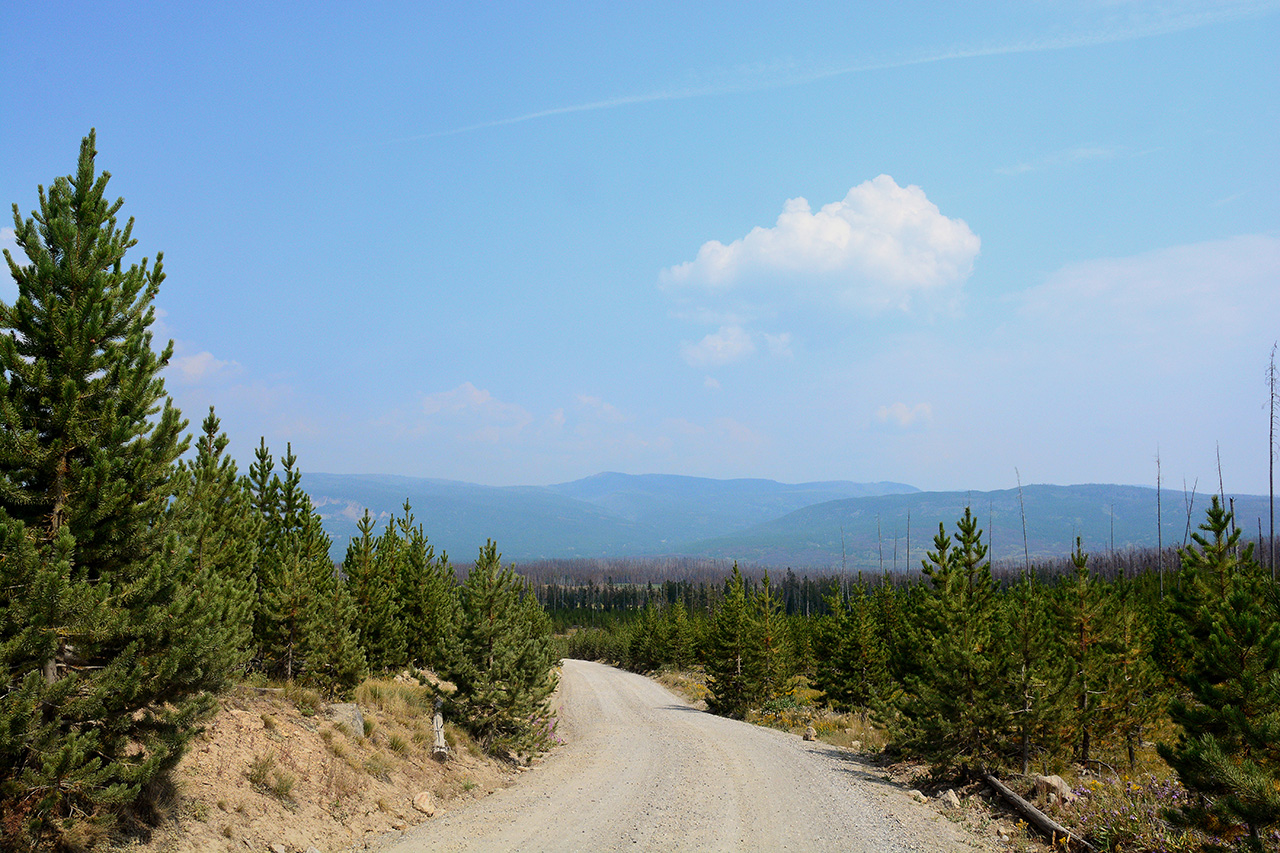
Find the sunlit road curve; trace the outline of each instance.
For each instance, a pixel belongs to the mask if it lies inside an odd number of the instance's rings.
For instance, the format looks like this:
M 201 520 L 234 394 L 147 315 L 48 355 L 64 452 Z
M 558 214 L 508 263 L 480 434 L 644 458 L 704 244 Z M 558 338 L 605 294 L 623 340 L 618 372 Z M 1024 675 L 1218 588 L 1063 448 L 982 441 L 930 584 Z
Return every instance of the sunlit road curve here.
M 387 848 L 391 853 L 535 851 L 970 851 L 984 847 L 929 806 L 917 803 L 847 751 L 698 711 L 651 680 L 596 663 L 565 660 L 558 700 L 564 746 L 514 785 L 422 824 Z

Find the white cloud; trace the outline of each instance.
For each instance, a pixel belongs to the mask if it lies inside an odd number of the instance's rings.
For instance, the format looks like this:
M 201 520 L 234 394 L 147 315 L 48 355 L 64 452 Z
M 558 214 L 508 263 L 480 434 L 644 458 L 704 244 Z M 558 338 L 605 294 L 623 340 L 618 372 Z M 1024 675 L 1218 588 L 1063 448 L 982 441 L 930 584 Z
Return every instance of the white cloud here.
M 852 188 L 842 201 L 831 203 L 814 212 L 804 198 L 789 199 L 773 228 L 758 227 L 728 245 L 712 239 L 701 247 L 695 259 L 663 270 L 660 278 L 666 288 L 696 288 L 719 294 L 741 289 L 809 295 L 825 302 L 830 296 L 843 305 L 861 309 L 910 308 L 914 298 L 956 286 L 969 276 L 981 242 L 963 220 L 945 217 L 917 185 L 902 187 L 886 174 Z
M 1053 336 L 1082 343 L 1103 339 L 1129 350 L 1157 347 L 1164 361 L 1179 355 L 1198 359 L 1197 346 L 1229 346 L 1246 338 L 1269 339 L 1275 335 L 1273 319 L 1280 308 L 1280 291 L 1275 284 L 1280 271 L 1280 238 L 1266 235 L 1246 235 L 1231 238 L 1168 248 L 1124 258 L 1094 260 L 1067 266 L 1020 296 L 1020 326 L 1036 330 L 1037 337 Z M 1191 346 L 1174 347 L 1180 341 Z
M 594 415 L 596 419 L 610 423 L 621 423 L 629 419 L 619 409 L 599 397 L 588 395 L 578 395 L 577 400 L 579 404 Z
M 710 390 L 717 391 L 721 389 L 721 384 L 715 377 L 707 375 L 709 376 L 704 377 L 704 387 Z
M 219 360 L 206 350 L 192 355 L 173 357 L 170 362 L 170 369 L 176 372 L 176 377 L 185 384 L 193 385 L 236 374 L 241 370 L 238 362 Z
M 514 439 L 533 421 L 532 415 L 520 405 L 499 400 L 488 391 L 478 388 L 468 381 L 452 390 L 426 395 L 421 402 L 421 410 L 427 417 L 430 424 L 441 426 L 463 439 L 483 443 L 497 443 Z
M 891 422 L 903 428 L 912 426 L 919 422 L 926 422 L 932 419 L 932 408 L 929 403 L 918 403 L 913 406 L 909 406 L 902 402 L 896 402 L 887 406 L 880 406 L 876 413 L 877 420 L 883 423 Z
M 778 358 L 793 358 L 794 354 L 791 348 L 791 334 L 785 332 L 776 335 L 765 333 L 763 336 L 770 354 Z
M 723 326 L 716 332 L 707 335 L 696 344 L 684 343 L 680 349 L 686 362 L 695 367 L 719 366 L 740 360 L 752 354 L 756 348 L 750 334 L 739 326 Z

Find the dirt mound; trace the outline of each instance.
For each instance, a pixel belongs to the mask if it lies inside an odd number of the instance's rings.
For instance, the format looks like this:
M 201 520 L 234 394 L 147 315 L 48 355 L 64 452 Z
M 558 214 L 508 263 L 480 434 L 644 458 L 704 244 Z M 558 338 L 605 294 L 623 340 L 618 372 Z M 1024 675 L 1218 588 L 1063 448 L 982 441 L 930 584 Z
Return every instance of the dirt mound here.
M 235 850 L 330 851 L 379 844 L 429 817 L 414 807 L 415 796 L 427 791 L 437 814 L 508 785 L 518 771 L 483 754 L 462 731 L 445 723 L 452 756 L 444 763 L 432 759 L 432 696 L 429 689 L 401 680 L 365 682 L 356 695 L 364 730 L 354 732 L 350 723 L 328 718 L 327 707 L 315 693 L 306 690 L 240 687 L 223 698 L 221 710 L 192 745 L 177 771 L 178 792 L 168 820 L 145 841 L 134 841 L 120 849 L 169 852 Z

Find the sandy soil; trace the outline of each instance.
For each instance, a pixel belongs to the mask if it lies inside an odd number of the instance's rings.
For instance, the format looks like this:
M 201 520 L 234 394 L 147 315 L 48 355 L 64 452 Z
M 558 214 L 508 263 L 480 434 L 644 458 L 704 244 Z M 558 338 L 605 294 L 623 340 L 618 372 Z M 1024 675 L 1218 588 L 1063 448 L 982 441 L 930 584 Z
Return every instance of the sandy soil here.
M 884 771 L 843 749 L 700 712 L 650 679 L 594 663 L 565 661 L 559 695 L 560 734 L 568 743 L 514 786 L 436 817 L 383 848 L 383 853 L 426 853 L 430 851 L 619 851 L 654 850 L 727 851 L 966 851 L 994 849 L 929 803 L 915 802 L 904 788 L 888 780 Z
M 186 853 L 190 851 L 267 851 L 275 848 L 291 853 L 314 848 L 325 851 L 385 842 L 428 816 L 414 809 L 413 797 L 428 791 L 438 814 L 490 794 L 520 775 L 514 768 L 483 755 L 462 734 L 449 729 L 457 747 L 451 760 L 443 765 L 431 759 L 430 720 L 418 707 L 403 700 L 424 688 L 387 682 L 375 698 L 366 693 L 360 707 L 370 731 L 356 731 L 327 717 L 325 707 L 301 707 L 282 692 L 241 687 L 222 698 L 222 709 L 193 744 L 177 770 L 178 787 L 169 818 L 149 839 L 124 845 L 123 849 L 145 853 Z

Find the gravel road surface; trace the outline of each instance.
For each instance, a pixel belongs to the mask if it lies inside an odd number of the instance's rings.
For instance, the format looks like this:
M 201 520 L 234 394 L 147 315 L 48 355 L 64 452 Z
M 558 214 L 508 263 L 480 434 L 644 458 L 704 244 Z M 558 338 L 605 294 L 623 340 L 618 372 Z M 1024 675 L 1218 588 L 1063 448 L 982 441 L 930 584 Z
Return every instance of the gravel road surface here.
M 701 712 L 647 678 L 599 664 L 565 660 L 559 694 L 560 734 L 568 742 L 513 786 L 427 821 L 384 849 L 390 853 L 533 851 L 871 851 L 970 851 L 986 849 L 982 843 L 928 805 L 917 803 L 850 752 L 817 742 Z

